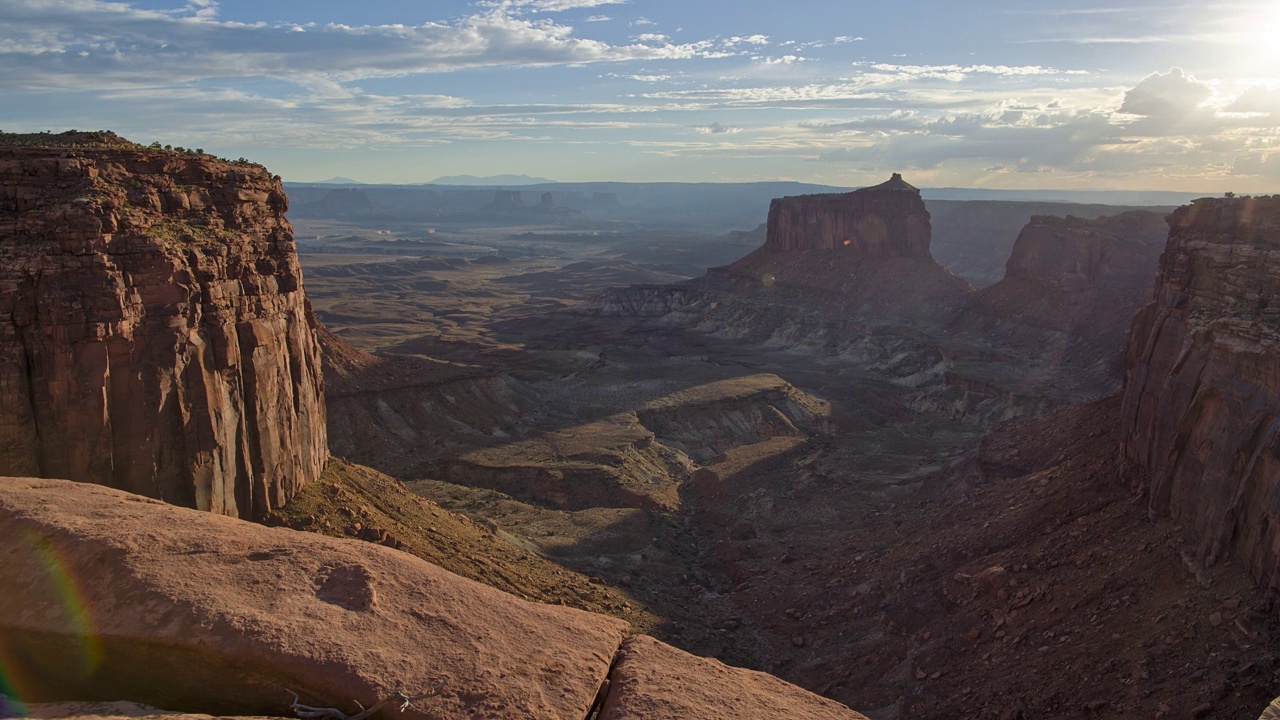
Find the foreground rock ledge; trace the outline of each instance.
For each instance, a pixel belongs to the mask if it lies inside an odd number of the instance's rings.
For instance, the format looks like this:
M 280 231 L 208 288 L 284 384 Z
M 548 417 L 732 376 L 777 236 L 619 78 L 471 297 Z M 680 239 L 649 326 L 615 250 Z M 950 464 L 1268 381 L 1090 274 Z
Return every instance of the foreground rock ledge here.
M 861 716 L 850 712 L 844 705 L 812 694 L 801 692 L 786 682 L 764 673 L 729 667 L 715 660 L 693 656 L 649 637 L 634 636 L 627 639 L 612 677 L 611 688 L 601 716 L 602 720 L 622 720 L 628 718 L 645 718 L 651 720 L 678 720 L 686 718 L 722 718 L 726 719 L 769 718 L 805 718 L 811 720 L 834 720 Z
M 552 718 L 586 718 L 628 631 L 622 621 L 571 609 L 533 604 L 454 575 L 414 557 L 378 545 L 250 524 L 233 518 L 184 509 L 101 486 L 46 479 L 0 478 L 0 581 L 9 611 L 0 614 L 0 653 L 21 700 L 130 700 L 175 710 L 215 714 L 286 715 L 292 688 L 308 703 L 356 711 L 355 701 L 367 706 L 397 688 L 413 694 L 437 688 L 440 694 L 399 717 Z M 645 639 L 633 639 L 618 666 L 604 718 L 748 717 L 861 718 L 855 713 L 767 675 L 729 668 Z

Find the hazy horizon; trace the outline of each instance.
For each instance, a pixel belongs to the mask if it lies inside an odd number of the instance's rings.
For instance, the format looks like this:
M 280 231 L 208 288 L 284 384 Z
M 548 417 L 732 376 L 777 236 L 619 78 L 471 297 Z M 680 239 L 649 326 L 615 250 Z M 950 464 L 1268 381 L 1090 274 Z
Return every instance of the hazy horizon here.
M 872 185 L 898 170 L 920 187 L 1037 190 L 1123 190 L 1262 194 L 1280 188 L 1280 2 L 1252 0 L 1205 6 L 1088 2 L 1065 10 L 990 0 L 959 6 L 938 1 L 867 5 L 800 1 L 781 6 L 751 0 L 678 3 L 672 0 L 441 0 L 434 3 L 211 0 L 0 0 L 0 56 L 7 71 L 0 79 L 9 101 L 0 112 L 0 130 L 111 129 L 141 144 L 158 141 L 261 162 L 291 181 L 312 182 L 340 175 L 364 183 L 421 184 L 443 176 L 529 175 L 564 182 L 797 182 L 849 187 Z

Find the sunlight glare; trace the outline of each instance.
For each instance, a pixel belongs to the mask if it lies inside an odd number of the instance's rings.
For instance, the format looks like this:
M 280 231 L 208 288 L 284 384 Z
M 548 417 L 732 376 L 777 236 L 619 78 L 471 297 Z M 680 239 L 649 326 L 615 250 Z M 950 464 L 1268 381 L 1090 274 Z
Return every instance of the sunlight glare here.
M 1241 70 L 1247 70 L 1246 75 L 1274 76 L 1277 72 L 1276 64 L 1280 61 L 1280 0 L 1266 3 L 1259 13 L 1245 20 L 1248 26 L 1243 29 L 1249 39 L 1242 61 L 1248 67 Z

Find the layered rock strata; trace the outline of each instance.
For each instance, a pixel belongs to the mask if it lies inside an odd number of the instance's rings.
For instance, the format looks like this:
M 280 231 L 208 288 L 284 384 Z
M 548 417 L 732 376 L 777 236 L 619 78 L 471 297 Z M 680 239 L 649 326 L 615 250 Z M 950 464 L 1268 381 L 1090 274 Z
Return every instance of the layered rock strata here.
M 869 327 L 941 322 L 974 290 L 969 283 L 946 270 L 930 255 L 931 220 L 918 191 L 896 174 L 886 183 L 845 194 L 794 196 L 774 200 L 770 208 L 766 241 L 761 247 L 728 266 L 710 269 L 706 275 L 679 286 L 643 286 L 606 292 L 588 305 L 588 312 L 605 316 L 630 315 L 663 319 L 663 325 L 695 325 L 707 331 L 733 335 L 742 327 L 755 334 L 767 333 L 782 344 L 831 344 L 828 331 L 832 322 L 847 326 L 839 335 L 850 338 L 867 334 Z
M 896 174 L 886 183 L 845 194 L 815 195 L 780 198 L 771 203 L 765 245 L 726 268 L 712 268 L 702 285 L 717 290 L 732 288 L 737 294 L 767 292 L 771 303 L 796 304 L 844 319 L 856 319 L 875 324 L 936 319 L 974 290 L 970 284 L 943 268 L 930 254 L 931 219 L 918 190 Z
M 780 198 L 772 201 L 768 217 L 768 238 L 764 247 L 769 250 L 838 250 L 869 257 L 929 257 L 931 233 L 930 216 L 920 198 L 919 190 L 904 181 L 900 174 L 894 173 L 891 179 L 879 185 L 843 194 L 823 194 Z
M 1211 562 L 1230 554 L 1247 564 L 1256 579 L 1273 587 L 1280 583 L 1280 312 L 1280 196 L 1250 198 L 1201 199 L 1172 213 L 1169 245 L 1161 261 L 1154 299 L 1137 315 L 1126 360 L 1122 454 L 1130 478 L 1148 492 L 1151 510 L 1176 517 L 1202 539 L 1202 561 Z
M 725 667 L 647 639 L 632 638 L 616 665 L 628 629 L 623 621 L 568 608 L 531 603 L 454 575 L 410 555 L 373 544 L 267 527 L 169 505 L 104 487 L 45 479 L 0 478 L 0 581 L 13 612 L 0 613 L 0 643 L 8 685 L 24 700 L 130 700 L 192 713 L 286 715 L 295 690 L 304 704 L 355 711 L 355 702 L 367 707 L 399 689 L 413 695 L 431 693 L 399 717 L 414 720 L 441 717 L 480 717 L 496 719 L 586 718 L 603 705 L 599 718 L 749 717 L 859 719 L 863 716 L 769 676 Z
M 1118 391 L 1123 374 L 1122 360 L 1134 314 L 1150 299 L 1151 290 L 1169 228 L 1161 214 L 1136 211 L 1090 220 L 1073 217 L 1035 216 L 1022 230 L 1015 243 L 1002 280 L 977 292 L 952 323 L 953 328 L 973 331 L 1019 348 L 1055 365 L 1087 368 L 1099 380 L 1098 395 Z
M 258 165 L 136 146 L 107 133 L 51 136 L 0 135 L 0 473 L 55 477 L 103 484 L 177 504 L 234 516 L 262 517 L 319 474 L 328 455 L 319 352 L 280 181 Z

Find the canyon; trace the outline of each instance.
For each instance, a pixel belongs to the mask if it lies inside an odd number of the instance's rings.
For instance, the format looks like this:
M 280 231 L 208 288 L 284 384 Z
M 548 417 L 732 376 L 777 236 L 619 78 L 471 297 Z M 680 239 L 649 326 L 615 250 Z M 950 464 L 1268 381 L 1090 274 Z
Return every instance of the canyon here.
M 119 490 L 33 479 L 6 479 L 0 517 L 11 546 L 0 571 L 43 609 L 0 624 L 0 640 L 24 648 L 76 648 L 46 571 L 20 538 L 45 537 L 111 624 L 106 669 L 88 679 L 63 677 L 35 695 L 133 699 L 191 712 L 288 712 L 283 682 L 316 703 L 372 702 L 392 689 L 440 691 L 421 707 L 498 717 L 848 717 L 895 718 L 1250 717 L 1269 703 L 1280 666 L 1273 601 L 1277 412 L 1275 265 L 1280 213 L 1274 198 L 1205 198 L 1180 209 L 1043 214 L 1044 205 L 932 205 L 900 176 L 860 191 L 778 197 L 758 230 L 684 237 L 580 230 L 593 214 L 570 199 L 529 205 L 507 192 L 501 230 L 471 223 L 367 231 L 393 194 L 307 196 L 306 297 L 278 183 L 257 166 L 155 151 L 98 135 L 56 148 L 15 148 L 4 201 L 15 232 L 0 285 L 21 354 L 13 407 L 55 407 L 12 417 L 1 473 L 90 480 Z M 221 628 L 216 637 L 273 666 L 229 677 L 240 703 L 207 696 L 177 676 L 150 683 L 174 692 L 143 696 L 124 657 L 136 647 L 166 644 L 182 667 L 224 668 L 174 639 L 195 632 L 182 623 Z M 251 474 L 212 474 L 220 501 L 201 502 L 200 482 L 153 461 L 161 487 L 140 484 L 113 458 L 154 436 L 118 430 L 126 397 L 160 409 L 154 437 L 194 436 L 162 446 L 212 469 L 227 441 Z M 222 428 L 244 403 L 297 435 L 265 443 L 310 448 L 303 459 L 261 461 L 261 424 L 199 444 L 203 409 Z M 40 319 L 21 307 L 47 293 L 110 318 L 86 340 L 74 314 Z M 85 259 L 101 280 L 40 264 L 61 254 Z M 141 613 L 113 604 L 112 572 L 127 577 Z M 58 423 L 70 451 L 46 462 L 44 423 Z M 71 393 L 38 370 L 52 356 Z M 564 225 L 508 228 L 518 214 Z M 215 514 L 134 499 L 124 489 Z M 140 300 L 168 282 L 185 294 Z M 206 579 L 172 579 L 178 561 Z M 309 531 L 257 527 L 218 513 Z M 293 390 L 258 390 L 289 375 Z
M 411 480 L 408 487 L 487 524 L 557 562 L 625 592 L 630 610 L 662 619 L 650 632 L 681 647 L 776 674 L 878 717 L 1068 717 L 1089 713 L 1239 716 L 1266 705 L 1273 656 L 1263 647 L 1276 630 L 1267 601 L 1235 563 L 1204 563 L 1197 536 L 1164 512 L 1141 512 L 1121 460 L 1122 392 L 1133 315 L 1150 302 L 1170 228 L 1164 212 L 1119 210 L 1106 218 L 1032 215 L 1008 241 L 1003 278 L 978 289 L 931 258 L 929 210 L 899 177 L 876 199 L 850 198 L 850 207 L 887 208 L 913 221 L 926 240 L 887 232 L 900 246 L 851 241 L 857 213 L 841 218 L 838 195 L 777 201 L 790 220 L 767 230 L 753 253 L 688 280 L 586 290 L 587 274 L 567 294 L 565 283 L 537 285 L 555 271 L 522 269 L 520 259 L 485 270 L 499 276 L 482 287 L 518 287 L 538 300 L 483 321 L 474 316 L 396 350 L 471 366 L 474 377 L 424 382 L 422 393 L 437 398 L 487 391 L 513 413 L 487 431 L 438 400 L 414 412 L 416 390 L 404 385 L 380 398 L 405 422 L 373 418 L 334 433 L 357 438 L 355 459 Z M 447 472 L 460 451 L 497 444 L 574 487 L 574 456 L 601 458 L 616 472 L 636 457 L 635 468 L 680 488 L 678 503 L 630 509 L 547 498 L 538 482 L 497 486 Z M 702 428 L 714 439 L 722 419 L 741 417 L 741 399 L 720 407 L 716 387 L 762 373 L 792 387 L 786 393 L 821 401 L 803 418 L 782 412 L 788 424 L 741 425 L 704 451 L 642 412 L 656 399 L 682 413 L 678 428 Z M 453 447 L 436 450 L 396 440 L 394 453 L 371 450 L 405 426 Z M 609 435 L 585 420 L 633 414 L 631 435 Z M 464 297 L 460 264 L 424 273 Z M 632 442 L 678 454 L 665 476 Z M 349 316 L 335 319 L 345 337 L 375 344 Z M 753 397 L 754 417 L 777 416 L 776 398 Z M 470 456 L 500 471 L 506 464 L 484 449 Z M 557 454 L 565 426 L 574 430 L 573 452 Z M 818 228 L 811 241 L 798 241 L 794 225 Z M 460 439 L 460 426 L 489 437 Z M 707 394 L 692 409 L 682 398 Z M 343 401 L 378 405 L 350 394 Z

